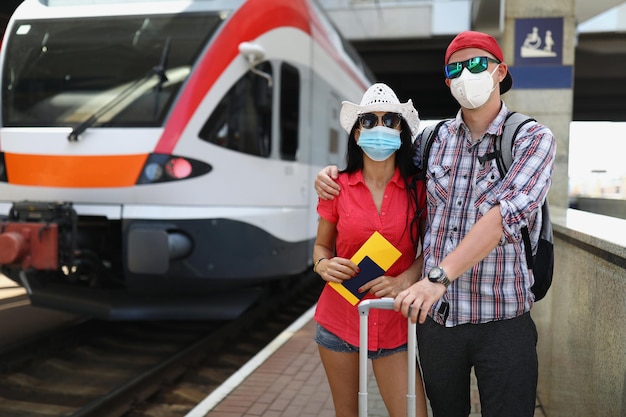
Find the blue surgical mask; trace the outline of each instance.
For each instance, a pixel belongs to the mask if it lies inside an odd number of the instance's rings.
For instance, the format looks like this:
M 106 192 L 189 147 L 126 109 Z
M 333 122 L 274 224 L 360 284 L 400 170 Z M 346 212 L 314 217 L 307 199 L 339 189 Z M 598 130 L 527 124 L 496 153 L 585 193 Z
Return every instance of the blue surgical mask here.
M 370 129 L 361 129 L 359 138 L 357 143 L 366 154 L 370 158 L 375 161 L 383 161 L 389 158 L 395 151 L 399 149 L 401 145 L 400 132 L 399 130 L 382 126 L 376 126 Z

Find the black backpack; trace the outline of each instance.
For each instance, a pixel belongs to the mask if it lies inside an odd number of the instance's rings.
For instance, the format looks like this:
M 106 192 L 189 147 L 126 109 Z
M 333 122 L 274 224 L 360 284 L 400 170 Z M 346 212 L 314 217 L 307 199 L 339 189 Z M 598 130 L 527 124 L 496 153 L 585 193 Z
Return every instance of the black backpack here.
M 535 301 L 541 300 L 546 294 L 552 283 L 554 260 L 553 233 L 547 198 L 542 207 L 542 225 L 536 253 L 533 257 L 528 228 L 524 227 L 521 231 L 525 249 L 527 267 L 532 270 L 535 281 L 532 290 L 535 296 Z M 512 154 L 513 140 L 517 135 L 524 124 L 536 120 L 520 113 L 512 112 L 507 115 L 504 125 L 502 135 L 495 139 L 495 151 L 479 158 L 481 164 L 495 158 L 502 179 L 512 163 Z M 429 154 L 433 141 L 442 126 L 447 121 L 445 120 L 438 123 L 434 128 L 426 127 L 422 133 L 421 154 L 422 170 L 425 174 Z

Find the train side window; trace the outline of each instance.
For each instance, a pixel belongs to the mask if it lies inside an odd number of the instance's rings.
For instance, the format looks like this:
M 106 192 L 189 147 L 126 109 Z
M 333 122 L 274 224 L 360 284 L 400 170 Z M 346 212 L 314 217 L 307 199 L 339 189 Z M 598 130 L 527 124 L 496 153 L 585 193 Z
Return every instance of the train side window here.
M 280 118 L 281 124 L 280 129 L 281 133 L 280 148 L 280 155 L 282 160 L 296 160 L 296 155 L 298 148 L 298 143 L 300 104 L 300 77 L 297 69 L 290 65 L 283 63 L 281 67 L 280 113 Z
M 198 136 L 206 141 L 229 149 L 256 156 L 269 157 L 271 150 L 271 132 L 272 90 L 266 79 L 249 71 L 232 87 L 217 106 L 200 131 Z M 272 75 L 272 68 L 268 61 L 257 66 L 259 70 Z

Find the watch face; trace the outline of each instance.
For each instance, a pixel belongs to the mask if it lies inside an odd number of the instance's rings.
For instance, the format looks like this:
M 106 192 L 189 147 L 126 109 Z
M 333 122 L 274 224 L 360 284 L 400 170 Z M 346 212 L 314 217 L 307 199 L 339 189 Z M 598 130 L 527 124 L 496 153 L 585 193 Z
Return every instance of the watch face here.
M 429 279 L 433 280 L 437 280 L 441 278 L 442 274 L 442 270 L 438 267 L 433 267 L 435 268 L 432 268 L 429 274 Z
M 445 272 L 442 268 L 436 266 L 431 269 L 428 275 L 429 280 L 434 283 L 438 283 L 443 284 L 446 288 L 447 289 L 450 284 L 450 282 Z

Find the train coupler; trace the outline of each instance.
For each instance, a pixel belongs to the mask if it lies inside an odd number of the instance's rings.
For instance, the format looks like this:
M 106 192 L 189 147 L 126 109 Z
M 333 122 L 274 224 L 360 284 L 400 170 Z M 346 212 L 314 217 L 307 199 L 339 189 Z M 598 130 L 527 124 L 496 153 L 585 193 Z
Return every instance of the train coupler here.
M 76 233 L 77 215 L 70 202 L 35 202 L 25 201 L 13 203 L 7 219 L 0 222 L 0 265 L 19 267 L 23 269 L 32 268 L 38 270 L 57 270 L 63 265 L 72 265 Z

